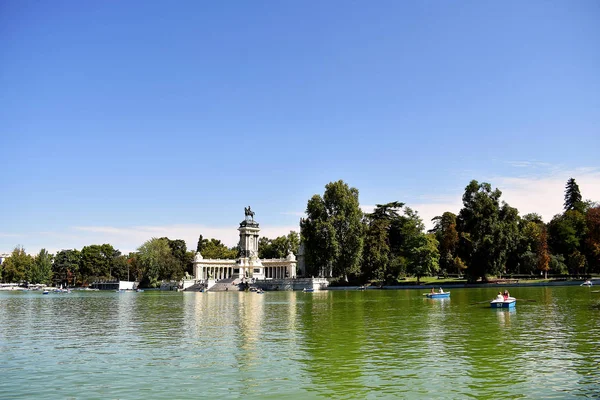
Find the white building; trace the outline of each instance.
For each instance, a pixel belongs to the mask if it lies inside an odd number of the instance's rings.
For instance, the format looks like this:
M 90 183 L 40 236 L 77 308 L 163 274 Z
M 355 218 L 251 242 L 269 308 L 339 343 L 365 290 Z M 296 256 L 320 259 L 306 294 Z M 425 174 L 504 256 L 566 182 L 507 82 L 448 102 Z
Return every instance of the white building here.
M 204 259 L 198 251 L 194 260 L 194 276 L 195 280 L 202 283 L 213 279 L 218 280 L 231 278 L 264 280 L 275 279 L 296 278 L 296 258 L 291 251 L 286 258 L 259 260 L 258 255 L 259 225 L 254 219 L 254 213 L 247 206 L 245 219 L 241 223 L 238 229 L 240 238 L 239 244 L 241 249 L 240 256 L 237 260 L 231 259 Z
M 10 253 L 0 253 L 0 265 L 2 265 L 5 260 L 9 257 L 10 257 Z

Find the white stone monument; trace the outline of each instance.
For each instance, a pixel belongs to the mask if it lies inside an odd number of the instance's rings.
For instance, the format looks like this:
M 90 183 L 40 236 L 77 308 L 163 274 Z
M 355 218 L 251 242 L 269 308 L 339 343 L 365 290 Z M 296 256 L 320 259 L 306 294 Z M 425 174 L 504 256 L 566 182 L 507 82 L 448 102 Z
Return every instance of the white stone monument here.
M 243 279 L 245 278 L 264 279 L 264 272 L 262 263 L 258 256 L 259 224 L 254 219 L 254 213 L 249 206 L 245 208 L 245 219 L 240 224 L 238 230 L 240 233 L 240 239 L 239 243 L 240 251 L 240 256 L 237 262 L 237 266 L 239 269 L 239 278 Z

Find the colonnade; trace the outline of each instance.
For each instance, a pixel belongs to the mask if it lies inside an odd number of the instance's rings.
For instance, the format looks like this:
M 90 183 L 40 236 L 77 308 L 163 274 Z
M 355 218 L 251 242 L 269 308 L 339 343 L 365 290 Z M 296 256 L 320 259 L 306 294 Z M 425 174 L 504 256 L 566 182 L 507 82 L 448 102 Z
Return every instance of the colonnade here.
M 274 266 L 270 267 L 265 265 L 264 270 L 265 278 L 270 279 L 268 278 L 277 279 L 289 278 L 288 267 L 286 266 Z
M 212 279 L 225 279 L 233 277 L 233 267 L 205 266 L 207 267 L 201 267 L 200 275 L 199 279 L 203 280 Z

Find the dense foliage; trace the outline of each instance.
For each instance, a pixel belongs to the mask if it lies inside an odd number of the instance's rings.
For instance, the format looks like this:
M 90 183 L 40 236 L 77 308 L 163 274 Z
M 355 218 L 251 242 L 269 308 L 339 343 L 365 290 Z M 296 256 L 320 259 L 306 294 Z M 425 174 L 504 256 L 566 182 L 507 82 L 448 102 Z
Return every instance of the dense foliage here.
M 291 251 L 294 255 L 298 253 L 300 242 L 300 238 L 298 233 L 294 231 L 290 231 L 289 235 L 278 237 L 274 239 L 270 239 L 266 237 L 260 237 L 258 245 L 259 250 L 258 254 L 259 258 L 266 259 L 285 258 Z
M 480 183 L 474 180 L 467 185 L 463 197 L 463 206 L 458 215 L 447 212 L 433 219 L 434 225 L 428 236 L 417 213 L 400 202 L 378 204 L 373 212 L 364 216 L 361 229 L 341 235 L 346 242 L 363 243 L 362 250 L 354 251 L 358 256 L 358 269 L 354 263 L 348 263 L 348 268 L 332 268 L 339 252 L 338 233 L 330 210 L 345 210 L 344 197 L 339 195 L 333 203 L 326 204 L 325 199 L 332 186 L 346 188 L 355 198 L 354 207 L 358 206 L 358 190 L 340 181 L 327 185 L 324 197 L 315 194 L 307 203 L 307 218 L 301 221 L 301 232 L 306 254 L 306 262 L 310 272 L 346 279 L 349 273 L 352 278 L 365 282 L 394 282 L 406 276 L 449 275 L 465 275 L 470 282 L 508 275 L 548 276 L 546 274 L 583 276 L 593 273 L 600 273 L 600 206 L 590 201 L 584 202 L 575 179 L 570 178 L 565 188 L 565 211 L 555 217 L 546 225 L 538 214 L 519 215 L 518 210 L 501 200 L 502 192 L 487 183 Z
M 319 275 L 326 271 L 344 278 L 347 282 L 349 274 L 356 275 L 360 270 L 360 263 L 364 238 L 362 218 L 363 214 L 360 208 L 358 198 L 358 190 L 350 187 L 341 180 L 326 185 L 324 196 L 316 195 L 309 200 L 306 211 L 307 217 L 301 220 L 302 238 L 306 245 L 307 266 L 310 266 L 308 273 L 312 275 Z
M 519 215 L 518 210 L 501 200 L 501 191 L 484 182 L 471 181 L 466 187 L 462 198 L 463 206 L 457 215 L 449 212 L 433 218 L 434 226 L 430 232 L 425 232 L 424 224 L 416 211 L 397 201 L 377 205 L 371 214 L 363 214 L 359 202 L 359 191 L 340 180 L 326 184 L 323 196 L 316 194 L 307 202 L 306 217 L 301 220 L 301 233 L 294 232 L 272 239 L 261 236 L 259 243 L 259 258 L 285 258 L 290 252 L 297 254 L 302 239 L 308 276 L 324 276 L 362 282 L 393 283 L 407 276 L 464 275 L 471 281 L 511 275 L 547 276 L 547 274 L 583 276 L 600 273 L 600 205 L 590 201 L 584 201 L 575 179 L 570 178 L 565 187 L 563 212 L 554 216 L 546 225 L 538 214 Z M 162 237 L 149 239 L 134 252 L 126 256 L 109 244 L 84 246 L 81 250 L 74 249 L 62 250 L 53 255 L 43 249 L 35 256 L 29 255 L 18 245 L 0 267 L 0 279 L 4 282 L 22 282 L 62 285 L 86 285 L 97 280 L 137 280 L 144 286 L 156 287 L 163 280 L 178 280 L 191 273 L 194 251 L 187 251 L 185 240 Z M 228 247 L 216 238 L 206 239 L 200 234 L 196 249 L 207 259 L 233 259 L 239 256 L 239 246 Z

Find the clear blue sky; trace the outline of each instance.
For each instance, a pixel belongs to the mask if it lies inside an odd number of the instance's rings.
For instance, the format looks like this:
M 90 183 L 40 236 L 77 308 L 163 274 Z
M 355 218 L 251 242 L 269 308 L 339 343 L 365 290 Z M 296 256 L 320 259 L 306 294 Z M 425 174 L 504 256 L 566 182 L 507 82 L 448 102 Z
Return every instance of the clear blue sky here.
M 575 175 L 586 198 L 600 199 L 600 138 L 600 1 L 390 1 L 214 2 L 192 1 L 4 1 L 0 5 L 0 253 L 21 244 L 29 251 L 75 247 L 106 240 L 124 250 L 132 250 L 146 239 L 126 240 L 124 232 L 154 226 L 157 236 L 178 234 L 176 226 L 185 226 L 189 246 L 202 230 L 231 228 L 234 245 L 237 224 L 243 217 L 243 207 L 251 204 L 262 227 L 295 227 L 308 199 L 331 181 L 341 179 L 360 190 L 361 205 L 399 200 L 414 206 L 439 202 L 437 210 L 423 211 L 424 218 L 458 201 L 470 179 L 490 181 L 508 194 L 511 183 L 528 189 L 552 180 L 559 213 L 566 176 Z M 523 193 L 513 196 L 519 210 L 549 201 L 540 193 L 531 193 L 531 204 Z

